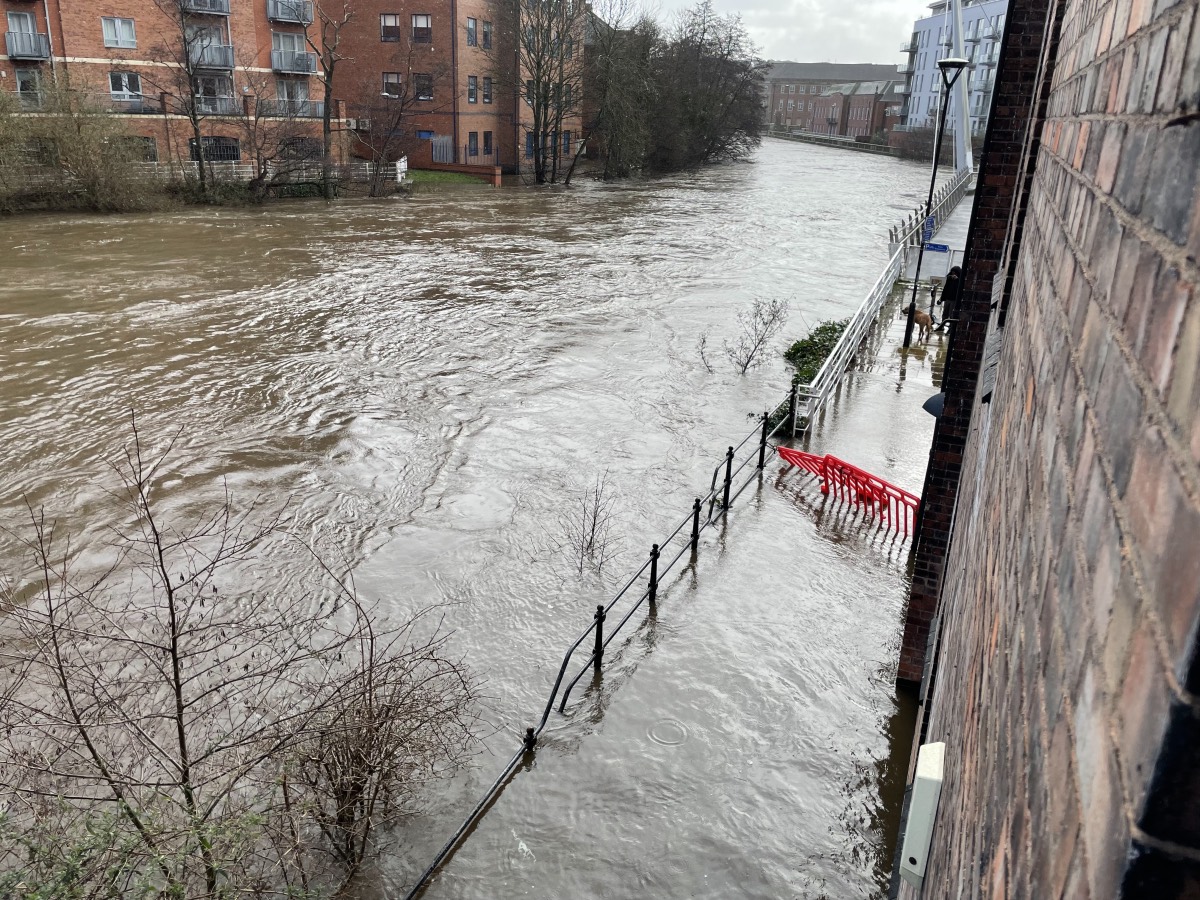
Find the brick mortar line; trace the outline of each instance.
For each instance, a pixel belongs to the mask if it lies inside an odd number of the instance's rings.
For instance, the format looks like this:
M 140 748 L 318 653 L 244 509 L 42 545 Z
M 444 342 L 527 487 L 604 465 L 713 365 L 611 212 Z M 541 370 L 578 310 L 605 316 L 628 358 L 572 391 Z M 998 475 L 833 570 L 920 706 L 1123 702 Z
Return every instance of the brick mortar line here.
M 1114 340 L 1130 368 L 1134 383 L 1143 394 L 1151 422 L 1159 427 L 1189 499 L 1193 502 L 1200 502 L 1200 465 L 1193 460 L 1189 449 L 1176 434 L 1176 426 L 1158 395 L 1158 390 L 1149 380 L 1124 339 L 1123 328 L 1104 303 L 1096 302 L 1097 307 Z M 1200 264 L 1190 260 L 1184 265 L 1177 264 L 1161 251 L 1161 246 L 1168 246 L 1179 253 L 1187 252 L 1152 228 L 1149 233 L 1154 240 L 1146 240 L 1146 231 L 1133 225 L 1141 224 L 1142 220 L 1128 213 L 1097 188 L 1088 192 L 1112 213 L 1125 230 L 1132 232 L 1155 250 L 1163 260 L 1179 269 L 1182 274 L 1189 275 L 1193 284 L 1200 287 Z M 1059 226 L 1062 236 L 1093 296 L 1099 296 L 1092 270 L 1081 263 L 1090 258 L 1081 249 L 1069 231 L 1051 192 L 1043 189 L 1043 194 L 1051 201 L 1047 205 Z M 1068 166 L 1063 165 L 1069 174 L 1086 189 L 1091 184 Z M 1193 292 L 1193 302 L 1200 302 L 1200 293 Z M 1052 158 L 1061 162 L 1061 158 L 1045 150 Z
M 1111 42 L 1109 48 L 1101 55 L 1092 57 L 1086 66 L 1075 70 L 1061 82 L 1054 86 L 1065 85 L 1090 70 L 1124 54 L 1131 46 L 1135 47 L 1141 41 L 1148 38 L 1152 40 L 1157 31 L 1178 25 L 1185 15 L 1191 13 L 1194 7 L 1181 3 L 1170 9 L 1164 11 L 1131 34 L 1125 34 L 1119 42 Z M 1086 48 L 1086 34 L 1096 22 L 1102 26 L 1104 16 L 1099 16 L 1088 22 L 1078 38 L 1072 40 L 1068 46 L 1060 43 L 1059 58 L 1074 51 L 1077 47 Z
M 1174 115 L 1168 112 L 1146 113 L 1140 111 L 1127 113 L 1107 112 L 1098 112 L 1085 112 L 1047 116 L 1044 122 L 1070 122 L 1075 121 L 1091 123 L 1099 122 L 1104 123 L 1133 124 L 1151 126 L 1158 130 L 1162 130 L 1165 126 L 1166 121 Z M 1185 125 L 1172 127 L 1189 127 Z M 1057 154 L 1051 154 L 1057 158 Z
M 1161 623 L 1146 591 L 1139 567 L 1133 554 L 1126 551 L 1128 529 L 1123 524 L 1123 509 L 1115 497 L 1112 475 L 1102 452 L 1103 447 L 1092 411 L 1093 405 L 1078 363 L 1078 355 L 1074 347 L 1068 347 L 1068 356 L 1084 397 L 1087 401 L 1085 416 L 1095 447 L 1093 459 L 1102 470 L 1104 485 L 1122 536 L 1121 556 L 1129 561 L 1137 591 L 1137 604 L 1133 611 L 1134 620 L 1144 614 L 1149 621 L 1161 664 L 1164 657 Z M 1071 743 L 1069 750 L 1075 795 L 1075 804 L 1080 816 L 1080 852 L 1084 862 L 1085 878 L 1091 870 L 1087 834 L 1082 834 L 1084 817 L 1082 781 L 1076 750 L 1074 684 L 1062 692 L 1064 724 Z M 1126 776 L 1118 729 L 1118 720 L 1109 702 L 1099 711 L 1103 718 L 1103 733 L 1116 768 L 1115 774 L 1120 787 L 1122 812 L 1126 817 L 1131 837 L 1136 829 L 1132 807 L 1133 789 Z M 1081 512 L 1078 505 L 1073 479 L 1064 479 L 1068 502 L 1067 524 L 1074 532 L 1072 543 L 1076 558 L 1083 563 L 1083 571 L 1090 571 L 1082 544 Z M 1040 304 L 1043 317 L 1060 319 L 1060 325 L 1067 324 L 1063 306 L 1048 299 Z M 1042 689 L 1042 734 L 1045 738 L 1044 749 L 1048 757 L 1051 737 L 1046 706 L 1046 691 Z M 1034 257 L 1048 275 L 1053 269 L 1053 262 L 1046 252 L 1035 252 Z M 1132 639 L 1120 654 L 1119 663 L 1121 671 L 1126 672 L 1132 653 Z M 1051 627 L 1058 635 L 1065 649 L 1067 645 L 1059 614 L 1052 615 Z M 1094 649 L 1099 638 L 1089 633 L 1082 655 L 1087 658 L 1089 648 Z M 1106 701 L 1116 700 L 1104 683 L 1100 685 L 1100 696 Z M 1037 658 L 1043 660 L 1050 651 L 1050 647 L 1042 647 L 1039 639 Z M 1050 496 L 1047 469 L 1041 483 L 1046 497 Z M 1057 439 L 1061 440 L 1062 430 L 1055 415 L 1054 424 Z M 1167 665 L 1168 682 L 1173 681 L 1171 667 Z M 1034 363 L 1031 343 L 1027 362 Z M 1053 413 L 1047 409 L 1048 422 Z M 1029 371 L 1036 371 L 1036 366 L 1030 366 Z
M 1068 357 L 1086 403 L 1084 415 L 1090 429 L 1096 450 L 1093 456 L 1094 461 L 1102 470 L 1105 490 L 1112 508 L 1113 515 L 1121 532 L 1121 557 L 1128 561 L 1140 601 L 1133 611 L 1135 617 L 1144 616 L 1150 625 L 1150 630 L 1169 689 L 1181 700 L 1193 706 L 1197 706 L 1195 698 L 1178 682 L 1163 626 L 1148 588 L 1139 555 L 1133 552 L 1131 543 L 1126 536 L 1131 534 L 1125 504 L 1116 496 L 1113 475 L 1107 464 L 1107 457 L 1101 452 L 1105 447 L 1095 415 L 1095 401 L 1088 391 L 1080 363 L 1078 348 L 1068 345 Z M 1069 326 L 1061 302 L 1042 305 L 1043 310 L 1049 309 L 1066 329 L 1063 333 L 1069 333 Z M 1044 254 L 1038 254 L 1048 273 L 1053 270 L 1052 260 Z M 1128 662 L 1132 649 L 1132 641 L 1121 657 L 1122 667 Z M 1051 208 L 1061 232 L 1063 223 L 1056 207 Z M 1072 250 L 1076 249 L 1069 235 L 1062 232 L 1062 237 Z M 1098 302 L 1097 305 L 1106 321 L 1111 323 L 1111 318 Z M 1114 343 L 1120 347 L 1122 343 L 1114 336 Z

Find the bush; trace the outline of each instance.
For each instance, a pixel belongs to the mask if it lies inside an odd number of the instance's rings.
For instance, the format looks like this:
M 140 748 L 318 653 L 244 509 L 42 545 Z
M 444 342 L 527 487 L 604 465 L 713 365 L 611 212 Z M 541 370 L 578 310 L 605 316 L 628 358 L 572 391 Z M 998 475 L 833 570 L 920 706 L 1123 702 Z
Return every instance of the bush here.
M 821 323 L 811 331 L 808 336 L 792 344 L 784 354 L 785 359 L 797 369 L 792 383 L 809 384 L 814 381 L 823 363 L 833 350 L 849 323 L 849 319 L 829 320 Z

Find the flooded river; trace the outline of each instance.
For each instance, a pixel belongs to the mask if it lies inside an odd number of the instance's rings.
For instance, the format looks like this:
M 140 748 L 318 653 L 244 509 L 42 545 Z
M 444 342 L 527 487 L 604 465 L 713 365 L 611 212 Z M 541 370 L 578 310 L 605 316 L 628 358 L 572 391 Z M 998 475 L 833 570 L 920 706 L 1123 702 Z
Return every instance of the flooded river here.
M 886 260 L 886 227 L 923 199 L 928 170 L 909 163 L 813 146 L 767 142 L 752 161 L 641 185 L 581 185 L 569 191 L 465 190 L 394 200 L 111 217 L 33 217 L 0 221 L 0 517 L 18 523 L 25 498 L 62 516 L 91 540 L 112 483 L 105 464 L 128 439 L 130 410 L 151 442 L 179 431 L 170 503 L 197 507 L 223 479 L 240 495 L 285 500 L 322 550 L 353 569 L 358 590 L 398 613 L 441 602 L 455 647 L 486 680 L 488 745 L 475 770 L 445 785 L 384 864 L 388 893 L 399 895 L 451 832 L 542 710 L 562 653 L 621 575 L 631 570 L 704 491 L 720 454 L 753 426 L 746 416 L 780 399 L 789 375 L 778 358 L 742 378 L 732 373 L 719 348 L 754 298 L 790 300 L 789 341 L 820 320 L 852 312 Z M 787 486 L 768 479 L 691 569 L 667 586 L 656 620 L 637 631 L 601 683 L 550 722 L 533 770 L 519 774 L 426 895 L 431 898 L 560 897 L 874 897 L 887 870 L 880 821 L 898 712 L 887 672 L 898 635 L 903 553 L 874 552 L 824 534 Z M 608 578 L 577 578 L 560 546 L 564 508 L 599 474 L 609 472 L 624 551 Z M 717 372 L 707 372 L 695 347 L 705 332 Z

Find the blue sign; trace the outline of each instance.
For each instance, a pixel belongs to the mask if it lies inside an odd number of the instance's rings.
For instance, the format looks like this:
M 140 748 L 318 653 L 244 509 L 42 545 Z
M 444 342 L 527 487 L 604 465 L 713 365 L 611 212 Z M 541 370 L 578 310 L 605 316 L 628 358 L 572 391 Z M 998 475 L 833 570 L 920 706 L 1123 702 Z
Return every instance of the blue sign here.
M 946 253 L 950 251 L 950 247 L 944 244 L 930 243 L 924 243 L 924 249 L 929 252 Z
M 932 237 L 935 226 L 935 216 L 928 216 L 924 223 L 922 233 L 922 241 L 927 242 Z

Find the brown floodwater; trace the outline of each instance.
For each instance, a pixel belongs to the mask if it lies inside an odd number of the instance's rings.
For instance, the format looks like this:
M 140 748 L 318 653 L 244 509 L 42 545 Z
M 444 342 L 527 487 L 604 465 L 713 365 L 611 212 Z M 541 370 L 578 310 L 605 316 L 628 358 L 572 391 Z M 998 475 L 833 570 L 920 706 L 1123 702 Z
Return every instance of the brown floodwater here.
M 582 184 L 570 191 L 463 190 L 389 201 L 297 202 L 253 210 L 202 210 L 116 217 L 36 216 L 0 221 L 0 522 L 19 526 L 26 502 L 45 506 L 88 541 L 101 542 L 113 480 L 107 464 L 128 440 L 131 410 L 150 444 L 179 433 L 164 494 L 178 511 L 201 507 L 219 485 L 287 507 L 321 549 L 353 571 L 357 590 L 397 614 L 442 603 L 455 648 L 486 681 L 486 745 L 474 769 L 441 785 L 382 862 L 386 893 L 401 895 L 539 717 L 563 652 L 596 607 L 706 490 L 716 461 L 784 391 L 789 374 L 778 358 L 740 378 L 719 357 L 736 315 L 756 298 L 788 299 L 792 340 L 819 320 L 849 315 L 886 261 L 886 228 L 924 198 L 927 170 L 909 163 L 818 147 L 768 142 L 750 162 L 642 184 Z M 890 865 L 883 833 L 902 773 L 905 714 L 890 685 L 906 566 L 903 546 L 873 547 L 820 521 L 787 481 L 773 475 L 744 495 L 725 529 L 707 540 L 696 566 L 671 576 L 655 616 L 631 631 L 600 681 L 578 691 L 565 715 L 553 715 L 532 768 L 519 773 L 427 893 L 428 898 L 563 897 L 877 897 Z M 562 545 L 562 515 L 581 490 L 605 471 L 614 487 L 621 556 L 600 576 L 577 577 Z M 902 486 L 919 489 L 925 458 L 898 451 L 891 463 Z M 708 373 L 695 348 L 704 332 L 718 371 Z M 9 541 L 0 566 L 15 573 L 20 559 Z

